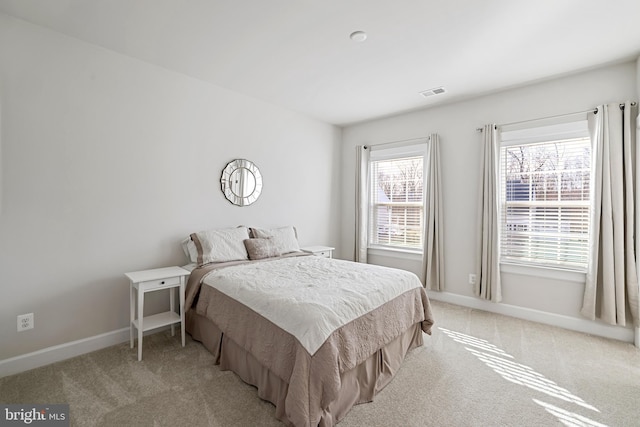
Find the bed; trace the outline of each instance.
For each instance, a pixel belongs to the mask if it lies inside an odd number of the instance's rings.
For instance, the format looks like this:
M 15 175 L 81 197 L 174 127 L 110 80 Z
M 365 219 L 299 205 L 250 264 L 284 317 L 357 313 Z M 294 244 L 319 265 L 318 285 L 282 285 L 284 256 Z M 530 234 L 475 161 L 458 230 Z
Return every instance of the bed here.
M 433 320 L 429 299 L 417 276 L 406 271 L 310 255 L 299 251 L 295 229 L 286 227 L 272 230 L 230 230 L 237 235 L 222 243 L 217 234 L 212 245 L 210 233 L 191 234 L 191 253 L 197 261 L 186 284 L 186 328 L 194 339 L 203 343 L 223 370 L 232 370 L 244 381 L 257 387 L 259 397 L 275 404 L 275 416 L 287 425 L 304 426 L 332 426 L 342 419 L 354 405 L 372 401 L 375 395 L 391 381 L 408 351 L 423 344 L 423 333 L 430 334 Z M 217 246 L 219 254 L 230 251 L 228 243 L 242 238 L 246 258 L 232 259 L 244 254 L 240 246 L 233 242 L 238 253 L 206 258 L 210 247 Z

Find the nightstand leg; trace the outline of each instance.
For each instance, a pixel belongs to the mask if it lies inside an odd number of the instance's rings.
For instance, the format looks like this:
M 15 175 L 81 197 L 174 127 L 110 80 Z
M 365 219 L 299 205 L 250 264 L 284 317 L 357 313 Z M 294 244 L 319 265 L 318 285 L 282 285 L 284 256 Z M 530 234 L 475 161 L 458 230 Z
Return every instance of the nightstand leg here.
M 143 330 L 143 324 L 144 312 L 143 314 L 144 306 L 144 292 L 138 291 L 138 310 L 137 314 L 138 326 L 138 361 L 142 361 Z
M 134 335 L 133 328 L 134 330 L 133 322 L 134 318 L 135 320 L 135 301 L 133 284 L 134 283 L 130 282 L 130 348 L 133 349 L 134 345 Z
M 182 346 L 185 347 L 185 306 L 184 308 L 185 302 L 185 276 L 181 277 L 180 292 L 179 298 L 180 300 L 180 305 L 179 310 L 180 308 L 181 328 L 181 332 Z
M 170 310 L 173 314 L 175 311 L 175 288 L 171 288 L 169 289 L 170 301 Z M 175 324 L 171 324 L 171 336 L 175 336 Z

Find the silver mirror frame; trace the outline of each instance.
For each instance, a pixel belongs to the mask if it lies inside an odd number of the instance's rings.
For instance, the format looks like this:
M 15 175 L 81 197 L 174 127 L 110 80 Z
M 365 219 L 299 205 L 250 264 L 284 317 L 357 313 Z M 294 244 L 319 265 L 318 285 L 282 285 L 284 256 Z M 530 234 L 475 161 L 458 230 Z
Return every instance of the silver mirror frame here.
M 257 200 L 261 193 L 263 184 L 262 180 L 262 176 L 258 167 L 251 161 L 244 159 L 235 159 L 228 163 L 222 172 L 221 179 L 220 178 L 222 192 L 231 203 L 238 206 L 247 206 L 252 204 Z

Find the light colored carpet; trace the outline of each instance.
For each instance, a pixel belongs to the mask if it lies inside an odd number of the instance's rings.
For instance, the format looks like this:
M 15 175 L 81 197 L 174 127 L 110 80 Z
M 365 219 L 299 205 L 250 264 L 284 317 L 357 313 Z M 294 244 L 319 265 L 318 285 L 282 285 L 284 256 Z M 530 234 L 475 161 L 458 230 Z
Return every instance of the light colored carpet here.
M 436 324 L 432 337 L 425 336 L 425 345 L 411 352 L 394 380 L 371 403 L 355 406 L 339 425 L 343 427 L 362 426 L 603 426 L 640 426 L 640 352 L 632 345 L 475 310 L 434 302 Z M 189 339 L 185 348 L 181 348 L 179 334 L 172 338 L 167 330 L 144 339 L 143 362 L 137 362 L 136 351 L 126 343 L 16 375 L 0 378 L 0 403 L 70 403 L 72 426 L 282 426 L 274 417 L 274 406 L 257 398 L 256 388 L 245 384 L 231 372 L 222 372 L 212 362 L 212 357 L 200 344 Z

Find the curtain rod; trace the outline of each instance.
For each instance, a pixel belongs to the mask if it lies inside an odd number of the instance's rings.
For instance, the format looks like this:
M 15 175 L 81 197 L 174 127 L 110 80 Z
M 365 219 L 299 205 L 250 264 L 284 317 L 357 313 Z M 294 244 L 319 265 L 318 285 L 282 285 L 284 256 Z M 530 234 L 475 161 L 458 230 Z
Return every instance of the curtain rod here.
M 414 141 L 426 139 L 426 140 L 430 140 L 430 136 L 422 136 L 424 137 L 420 137 L 403 140 L 393 141 L 384 143 L 376 144 L 369 144 L 362 146 L 366 149 L 370 149 L 369 148 L 382 146 L 386 145 L 395 144 Z
M 563 117 L 581 114 L 585 114 L 591 112 L 597 115 L 598 109 L 596 106 L 595 108 L 583 111 L 576 112 L 550 116 L 539 118 L 508 123 L 497 125 L 498 126 L 507 126 L 525 123 L 544 120 Z M 619 104 L 620 109 L 624 109 L 625 105 L 624 103 Z M 476 128 L 477 132 L 482 132 L 484 128 Z M 638 103 L 634 102 L 630 102 L 633 107 Z

